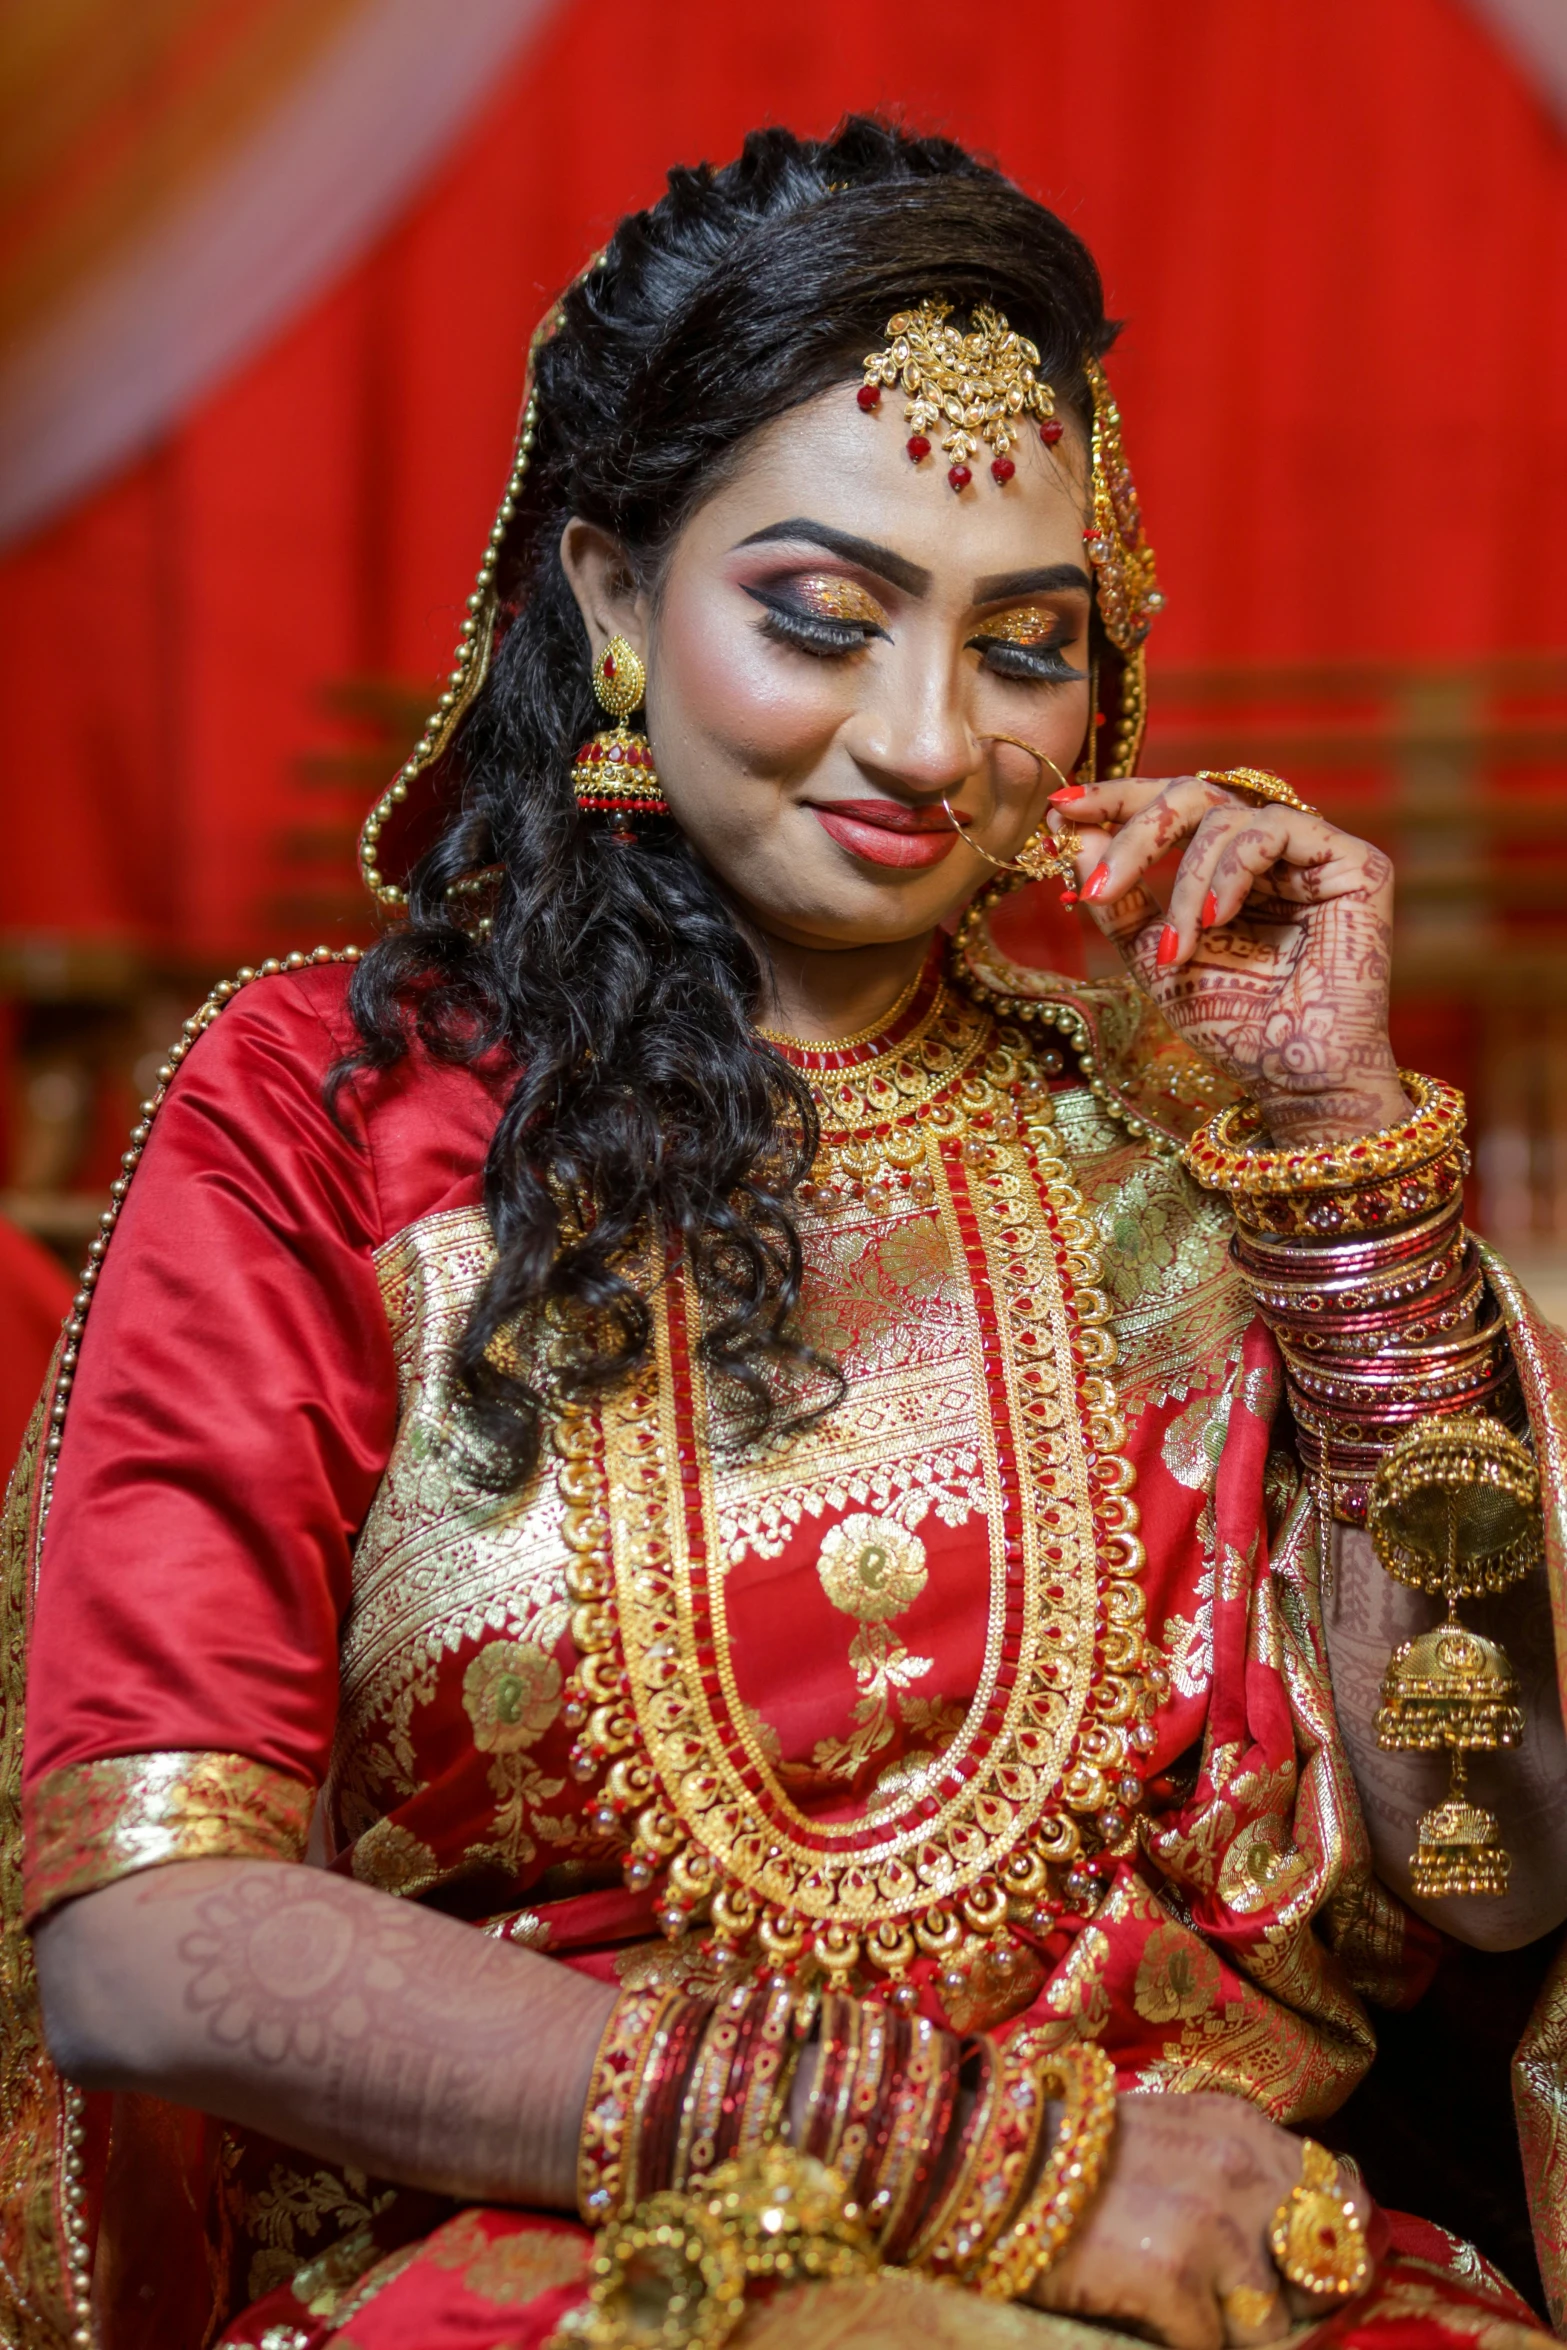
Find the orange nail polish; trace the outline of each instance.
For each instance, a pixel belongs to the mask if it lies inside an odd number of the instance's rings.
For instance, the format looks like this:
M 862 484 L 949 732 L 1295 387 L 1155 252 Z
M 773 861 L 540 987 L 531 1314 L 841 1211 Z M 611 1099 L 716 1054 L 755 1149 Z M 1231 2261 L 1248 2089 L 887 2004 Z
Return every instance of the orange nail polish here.
M 1086 787 L 1076 784 L 1069 784 L 1049 794 L 1049 804 L 1054 804 L 1075 799 L 1086 795 Z
M 1217 919 L 1217 906 L 1215 894 L 1211 889 L 1205 897 L 1199 918 L 1200 927 L 1205 928 L 1212 926 Z
M 1109 869 L 1106 862 L 1101 861 L 1092 872 L 1084 886 L 1081 895 L 1087 899 L 1096 899 L 1101 896 L 1109 881 Z
M 1173 926 L 1166 924 L 1162 930 L 1158 946 L 1156 959 L 1157 967 L 1164 968 L 1174 961 L 1179 951 L 1179 933 Z

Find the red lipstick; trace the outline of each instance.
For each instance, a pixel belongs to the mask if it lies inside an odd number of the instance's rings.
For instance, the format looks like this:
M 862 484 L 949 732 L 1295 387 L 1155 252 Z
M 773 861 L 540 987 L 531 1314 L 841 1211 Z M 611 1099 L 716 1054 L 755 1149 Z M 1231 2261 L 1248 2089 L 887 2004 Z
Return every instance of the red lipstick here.
M 884 798 L 834 800 L 827 804 L 807 803 L 831 838 L 854 855 L 880 865 L 907 868 L 934 866 L 948 855 L 959 837 L 942 808 L 916 808 Z

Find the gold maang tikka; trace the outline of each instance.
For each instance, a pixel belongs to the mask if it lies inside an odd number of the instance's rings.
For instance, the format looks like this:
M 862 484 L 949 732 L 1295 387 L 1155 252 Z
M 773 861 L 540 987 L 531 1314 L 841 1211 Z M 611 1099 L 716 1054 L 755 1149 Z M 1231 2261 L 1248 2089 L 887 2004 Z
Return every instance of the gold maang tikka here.
M 1040 350 L 988 304 L 976 305 L 967 334 L 948 323 L 953 306 L 944 300 L 928 299 L 888 320 L 889 345 L 865 359 L 858 404 L 869 413 L 879 406 L 883 388 L 900 383 L 907 396 L 903 415 L 911 430 L 905 447 L 912 462 L 921 463 L 931 454 L 933 433 L 940 431 L 942 448 L 949 458 L 948 481 L 957 492 L 972 481 L 971 461 L 985 444 L 993 451 L 990 472 L 999 485 L 1009 481 L 1017 470 L 1011 454 L 1024 416 L 1035 418 L 1047 446 L 1063 436 L 1052 386 L 1039 378 Z

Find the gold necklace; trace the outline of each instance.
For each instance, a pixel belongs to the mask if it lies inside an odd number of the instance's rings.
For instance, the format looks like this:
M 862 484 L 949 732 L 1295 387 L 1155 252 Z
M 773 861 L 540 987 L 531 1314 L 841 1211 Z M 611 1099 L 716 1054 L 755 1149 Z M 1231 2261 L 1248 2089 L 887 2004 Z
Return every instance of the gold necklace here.
M 806 1039 L 759 1024 L 756 1033 L 771 1044 L 809 1056 L 820 1056 L 852 1049 L 880 1040 L 891 1030 L 910 1005 L 927 976 L 928 966 L 923 965 L 892 1005 L 867 1026 L 850 1034 L 828 1038 Z
M 673 1937 L 708 1915 L 717 1948 L 773 1966 L 808 1957 L 839 1981 L 868 1966 L 899 1980 L 920 1954 L 948 1958 L 968 1933 L 986 1936 L 1073 1896 L 1069 1874 L 1127 1836 L 1158 1683 L 1144 1652 L 1137 1538 L 1123 1423 L 1106 1372 L 1114 1359 L 1092 1228 L 1060 1152 L 1048 1087 L 1037 1082 L 1029 1041 L 941 988 L 912 1034 L 871 1061 L 821 1077 L 833 1183 L 924 1179 L 993 1307 L 982 1348 L 1003 1504 L 989 1524 L 990 1580 L 983 1668 L 966 1720 L 934 1770 L 892 1807 L 823 1823 L 794 1805 L 747 1717 L 730 1648 L 707 1434 L 696 1293 L 687 1275 L 657 1286 L 652 1363 L 598 1413 L 572 1409 L 557 1430 L 573 1637 L 582 1659 L 567 1691 L 575 1777 L 602 1785 L 601 1816 L 628 1831 L 627 1884 L 658 1893 L 660 1925 Z

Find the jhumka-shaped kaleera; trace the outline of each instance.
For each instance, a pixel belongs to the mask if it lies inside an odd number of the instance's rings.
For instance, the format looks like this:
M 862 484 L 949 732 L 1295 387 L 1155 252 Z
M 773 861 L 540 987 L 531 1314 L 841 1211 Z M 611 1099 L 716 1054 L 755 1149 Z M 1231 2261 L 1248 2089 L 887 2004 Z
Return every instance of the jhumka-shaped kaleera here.
M 1501 1591 L 1530 1572 L 1544 1556 L 1538 1474 L 1528 1448 L 1497 1421 L 1475 1413 L 1422 1420 L 1388 1454 L 1371 1485 L 1367 1523 L 1380 1562 L 1397 1579 L 1447 1600 L 1443 1624 L 1401 1645 L 1388 1663 L 1377 1722 L 1378 1743 L 1388 1750 L 1448 1750 L 1452 1757 L 1449 1796 L 1420 1820 L 1411 1882 L 1418 1897 L 1503 1893 L 1511 1865 L 1492 1814 L 1468 1798 L 1465 1753 L 1516 1745 L 1524 1732 L 1518 1682 L 1504 1650 L 1457 1621 L 1457 1601 L 1466 1596 Z

